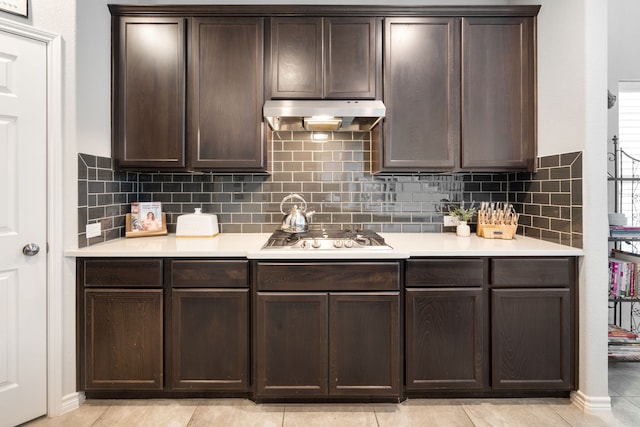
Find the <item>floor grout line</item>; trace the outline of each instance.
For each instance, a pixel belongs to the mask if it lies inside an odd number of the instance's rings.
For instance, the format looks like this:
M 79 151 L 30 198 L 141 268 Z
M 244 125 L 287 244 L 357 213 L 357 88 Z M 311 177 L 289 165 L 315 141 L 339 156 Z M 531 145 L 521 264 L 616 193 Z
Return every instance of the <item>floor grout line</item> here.
M 377 427 L 380 427 L 380 421 L 379 421 L 377 413 L 376 408 L 375 406 L 372 407 L 374 418 L 376 422 Z M 399 403 L 396 405 L 400 405 Z
M 565 422 L 567 426 L 572 427 L 573 427 L 573 424 L 568 420 L 563 417 L 561 413 L 556 410 L 553 406 L 547 403 L 546 406 L 548 406 L 551 410 L 554 413 L 561 419 Z
M 463 403 L 461 406 L 464 413 L 469 421 L 474 427 L 478 427 L 468 412 L 466 408 L 466 405 Z
M 286 407 L 287 409 L 286 405 L 283 405 L 282 418 L 281 427 L 284 427 L 285 419 Z
M 109 409 L 110 407 L 111 409 L 112 405 L 108 405 L 100 415 L 95 419 L 91 425 L 91 426 L 95 426 L 104 416 Z

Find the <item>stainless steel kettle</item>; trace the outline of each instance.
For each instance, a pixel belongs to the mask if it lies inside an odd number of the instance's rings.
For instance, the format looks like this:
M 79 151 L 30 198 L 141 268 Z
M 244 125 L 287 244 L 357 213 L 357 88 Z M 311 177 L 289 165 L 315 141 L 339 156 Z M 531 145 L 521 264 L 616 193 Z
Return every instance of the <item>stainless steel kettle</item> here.
M 284 216 L 282 222 L 281 230 L 290 233 L 298 233 L 307 231 L 311 216 L 316 212 L 312 210 L 307 211 L 307 204 L 304 198 L 298 194 L 290 194 L 284 197 L 280 205 L 280 209 Z M 286 201 L 296 199 L 301 200 L 302 204 L 300 208 L 295 203 L 293 207 L 286 212 L 283 210 L 283 206 Z

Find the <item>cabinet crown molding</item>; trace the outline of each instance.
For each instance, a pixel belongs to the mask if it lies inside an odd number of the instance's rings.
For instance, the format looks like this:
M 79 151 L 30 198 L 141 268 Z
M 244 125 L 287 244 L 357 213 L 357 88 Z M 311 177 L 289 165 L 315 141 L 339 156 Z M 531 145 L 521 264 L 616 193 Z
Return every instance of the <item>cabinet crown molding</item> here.
M 126 15 L 130 16 L 141 15 L 149 16 L 153 15 L 188 16 L 339 16 L 385 16 L 450 16 L 463 17 L 470 16 L 513 16 L 530 17 L 537 16 L 541 6 L 537 5 L 511 6 L 386 6 L 352 5 L 345 6 L 333 5 L 258 5 L 217 5 L 129 5 L 109 4 L 109 10 L 113 16 Z

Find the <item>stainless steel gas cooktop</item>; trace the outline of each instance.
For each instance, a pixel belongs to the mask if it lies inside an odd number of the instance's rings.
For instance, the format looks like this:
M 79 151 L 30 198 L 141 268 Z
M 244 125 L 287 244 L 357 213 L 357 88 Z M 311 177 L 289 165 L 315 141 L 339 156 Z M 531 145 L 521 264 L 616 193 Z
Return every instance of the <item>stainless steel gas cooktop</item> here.
M 287 250 L 291 249 L 314 250 L 344 250 L 355 249 L 378 250 L 388 250 L 393 248 L 386 244 L 383 238 L 374 231 L 365 229 L 359 230 L 323 230 L 311 230 L 300 233 L 290 233 L 278 230 L 272 234 L 262 248 L 270 250 L 275 249 Z

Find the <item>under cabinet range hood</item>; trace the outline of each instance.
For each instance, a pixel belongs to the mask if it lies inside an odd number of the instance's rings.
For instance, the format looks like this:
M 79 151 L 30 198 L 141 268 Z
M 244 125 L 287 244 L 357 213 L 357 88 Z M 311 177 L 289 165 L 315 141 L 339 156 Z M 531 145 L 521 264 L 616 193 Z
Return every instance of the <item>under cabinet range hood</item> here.
M 336 131 L 369 131 L 385 116 L 386 110 L 384 103 L 378 100 L 268 100 L 263 107 L 263 115 L 274 131 L 319 131 L 323 132 Z

